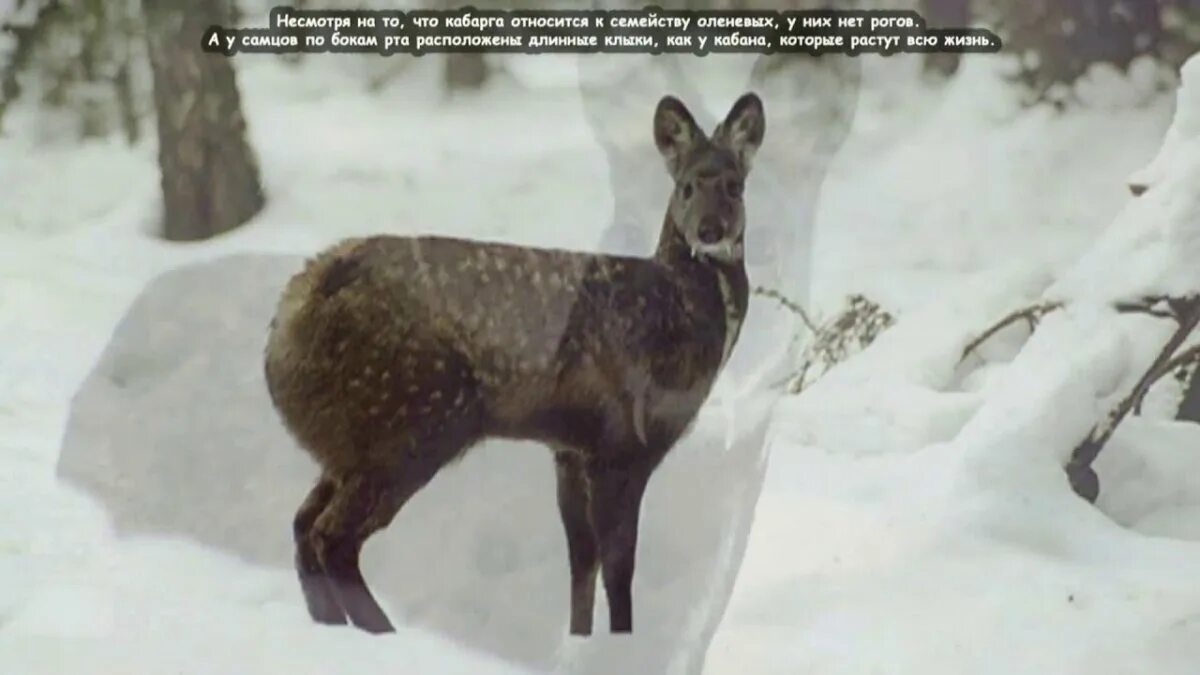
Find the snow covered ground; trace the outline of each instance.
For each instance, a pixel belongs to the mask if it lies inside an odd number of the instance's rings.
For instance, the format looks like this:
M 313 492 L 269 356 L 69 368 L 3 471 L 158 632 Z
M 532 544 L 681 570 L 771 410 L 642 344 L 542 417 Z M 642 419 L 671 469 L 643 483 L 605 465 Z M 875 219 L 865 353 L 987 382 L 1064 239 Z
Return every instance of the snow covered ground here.
M 1164 327 L 1104 311 L 1099 300 L 1189 278 L 1166 243 L 1194 245 L 1197 72 L 1164 146 L 1176 96 L 1154 92 L 1152 68 L 1125 79 L 1100 72 L 1080 88 L 1088 107 L 1064 114 L 1019 110 L 990 58 L 966 58 L 966 72 L 943 90 L 918 81 L 915 58 L 861 58 L 861 92 L 820 89 L 826 108 L 778 114 L 767 89 L 768 143 L 779 143 L 749 179 L 750 229 L 772 243 L 751 254 L 753 281 L 811 297 L 815 312 L 827 315 L 849 292 L 865 292 L 901 319 L 870 348 L 772 412 L 757 367 L 785 357 L 779 347 L 795 318 L 761 298 L 720 393 L 650 484 L 635 589 L 636 636 L 566 639 L 566 560 L 545 452 L 518 444 L 489 444 L 436 479 L 366 551 L 364 569 L 402 631 L 384 639 L 308 624 L 290 566 L 287 525 L 315 470 L 288 441 L 265 402 L 257 359 L 274 294 L 303 256 L 350 233 L 426 231 L 572 248 L 639 247 L 638 233 L 609 227 L 627 208 L 654 213 L 653 188 L 621 202 L 617 192 L 645 186 L 614 179 L 607 160 L 647 132 L 657 88 L 649 69 L 629 104 L 606 108 L 581 93 L 572 59 L 513 59 L 512 72 L 484 92 L 445 100 L 436 87 L 434 59 L 422 59 L 388 89 L 372 95 L 336 56 L 291 69 L 266 59 L 237 60 L 253 142 L 261 157 L 270 205 L 250 226 L 208 243 L 172 246 L 149 235 L 158 206 L 153 147 L 57 141 L 53 122 L 27 111 L 0 145 L 0 519 L 0 672 L 368 672 L 809 673 L 1185 673 L 1199 662 L 1200 463 L 1198 430 L 1154 414 L 1126 421 L 1097 464 L 1104 490 L 1097 510 L 1072 495 L 1058 467 L 1063 457 L 1148 361 Z M 746 83 L 752 59 L 706 57 L 687 80 L 688 103 L 714 121 Z M 1076 300 L 1029 339 L 1010 330 L 959 367 L 961 347 L 997 317 L 1045 294 Z M 1159 152 L 1143 198 L 1130 199 L 1124 181 Z M 1176 275 L 1148 278 L 1121 253 L 1140 253 Z M 787 149 L 800 147 L 806 159 L 789 164 Z

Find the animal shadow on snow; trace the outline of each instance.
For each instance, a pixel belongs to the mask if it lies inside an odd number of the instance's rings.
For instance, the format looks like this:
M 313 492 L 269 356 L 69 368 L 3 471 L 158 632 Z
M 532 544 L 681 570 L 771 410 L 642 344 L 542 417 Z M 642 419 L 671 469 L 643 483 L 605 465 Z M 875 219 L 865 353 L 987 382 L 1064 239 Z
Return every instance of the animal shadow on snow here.
M 152 281 L 118 325 L 109 345 L 73 400 L 58 467 L 59 476 L 92 494 L 109 511 L 118 533 L 182 536 L 259 565 L 292 570 L 291 519 L 317 477 L 317 467 L 286 433 L 270 403 L 261 371 L 266 332 L 282 285 L 304 262 L 297 256 L 237 255 L 169 271 Z M 565 538 L 557 513 L 552 455 L 537 444 L 490 441 L 436 476 L 364 550 L 363 573 L 399 624 L 421 627 L 539 671 L 554 667 L 567 632 L 569 585 Z M 610 646 L 576 653 L 573 672 L 664 672 L 670 667 L 696 672 L 730 591 L 761 484 L 766 411 L 739 410 L 734 446 L 726 449 L 726 415 L 703 410 L 694 431 L 677 445 L 652 480 L 644 503 L 634 595 L 636 625 L 632 641 L 606 642 L 607 622 L 602 588 L 597 586 L 597 639 Z M 307 617 L 297 583 L 294 611 Z

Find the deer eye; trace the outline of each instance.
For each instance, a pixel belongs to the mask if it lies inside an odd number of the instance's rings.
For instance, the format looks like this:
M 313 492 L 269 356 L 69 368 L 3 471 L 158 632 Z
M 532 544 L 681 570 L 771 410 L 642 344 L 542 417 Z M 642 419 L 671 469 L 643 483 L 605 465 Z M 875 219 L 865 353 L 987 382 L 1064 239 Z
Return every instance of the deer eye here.
M 693 191 L 693 187 L 690 182 L 685 184 L 682 191 L 682 195 L 685 200 L 691 198 Z
M 726 189 L 729 196 L 736 198 L 741 196 L 743 191 L 743 183 L 739 180 L 732 180 L 726 183 Z

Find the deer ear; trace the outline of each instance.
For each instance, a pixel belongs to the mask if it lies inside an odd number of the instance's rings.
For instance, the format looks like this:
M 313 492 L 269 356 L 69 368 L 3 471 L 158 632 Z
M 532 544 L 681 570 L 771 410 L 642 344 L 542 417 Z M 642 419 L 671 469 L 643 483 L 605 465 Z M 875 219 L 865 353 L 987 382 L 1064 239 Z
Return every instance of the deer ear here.
M 673 177 L 677 176 L 682 166 L 683 159 L 704 135 L 695 122 L 693 117 L 686 107 L 679 99 L 669 95 L 663 97 L 658 104 L 654 116 L 654 137 L 657 148 L 666 161 L 668 170 Z
M 751 92 L 743 95 L 734 103 L 725 119 L 714 132 L 713 141 L 733 151 L 745 173 L 749 170 L 753 158 L 761 144 L 765 133 L 765 118 L 762 101 L 756 94 Z

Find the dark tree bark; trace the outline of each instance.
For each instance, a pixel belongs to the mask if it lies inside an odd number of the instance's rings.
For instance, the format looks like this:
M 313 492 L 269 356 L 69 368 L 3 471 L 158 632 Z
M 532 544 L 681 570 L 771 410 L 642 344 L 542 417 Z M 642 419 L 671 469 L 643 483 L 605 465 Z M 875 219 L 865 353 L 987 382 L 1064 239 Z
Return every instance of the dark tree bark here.
M 481 88 L 489 75 L 483 53 L 469 53 L 447 52 L 445 56 L 444 84 L 449 91 L 477 89 Z
M 60 3 L 48 2 L 40 7 L 32 23 L 25 25 L 16 25 L 6 21 L 0 22 L 0 33 L 7 34 L 14 43 L 7 62 L 0 70 L 0 123 L 2 123 L 8 106 L 22 94 L 20 76 L 33 60 L 38 45 L 47 33 L 53 30 L 55 24 L 64 20 L 66 15 Z
M 1176 419 L 1182 421 L 1188 421 L 1200 423 L 1200 366 L 1193 365 L 1191 371 L 1185 380 L 1184 395 L 1177 410 Z
M 131 66 L 128 59 L 119 66 L 113 82 L 116 92 L 117 104 L 122 128 L 129 143 L 134 144 L 139 140 L 141 132 L 141 125 L 137 112 L 131 79 Z
M 249 144 L 234 70 L 228 57 L 201 51 L 202 34 L 212 25 L 228 26 L 228 3 L 217 0 L 195 2 L 188 0 L 141 0 L 147 24 L 147 45 L 152 68 L 159 144 L 159 159 L 164 206 L 163 236 L 170 241 L 190 241 L 203 239 L 237 228 L 259 212 L 265 203 L 256 156 Z
M 1125 73 L 1136 58 L 1143 55 L 1161 58 L 1164 41 L 1163 9 L 1168 5 L 1160 1 L 1115 2 L 1111 0 L 1028 0 L 1024 2 L 993 2 L 998 9 L 1000 27 L 1005 39 L 1005 51 L 1023 56 L 1015 78 L 1032 93 L 1032 102 L 1053 102 L 1059 107 L 1069 101 L 1070 95 L 1062 85 L 1073 85 L 1093 64 L 1106 63 Z M 1195 5 L 1195 0 L 1185 1 Z
M 447 92 L 478 90 L 484 86 L 491 74 L 487 61 L 483 53 L 448 52 L 443 55 L 443 84 Z M 471 2 L 461 2 L 457 0 L 438 0 L 430 5 L 445 10 L 453 10 L 467 5 L 482 10 L 539 9 L 539 2 L 530 0 L 520 2 L 512 0 L 475 0 Z
M 920 0 L 920 12 L 930 28 L 967 28 L 971 19 L 969 0 Z M 961 54 L 950 52 L 933 52 L 925 55 L 923 65 L 925 72 L 945 76 L 953 75 L 959 67 Z

